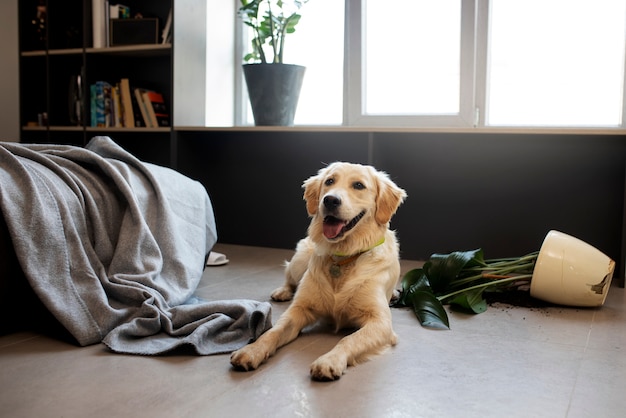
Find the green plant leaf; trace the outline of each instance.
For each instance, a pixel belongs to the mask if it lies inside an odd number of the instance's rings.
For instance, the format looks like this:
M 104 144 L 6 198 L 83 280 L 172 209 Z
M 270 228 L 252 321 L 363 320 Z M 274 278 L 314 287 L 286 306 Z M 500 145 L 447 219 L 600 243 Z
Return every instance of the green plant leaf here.
M 429 261 L 425 263 L 423 268 L 426 275 L 435 294 L 440 294 L 445 291 L 449 284 L 458 277 L 462 269 L 467 265 L 480 265 L 483 260 L 483 253 L 481 249 L 467 251 L 458 251 L 447 254 L 434 254 L 430 257 Z
M 476 314 L 484 312 L 487 310 L 487 303 L 483 296 L 484 288 L 476 289 L 464 292 L 458 295 L 449 301 L 450 305 L 455 305 L 467 310 L 471 311 Z
M 245 61 L 282 63 L 286 35 L 293 33 L 302 16 L 297 12 L 309 0 L 292 0 L 288 2 L 261 0 L 240 0 L 241 5 L 237 11 L 244 24 L 253 29 L 255 37 L 252 44 L 253 55 L 249 54 L 244 57 Z M 266 57 L 268 53 L 272 54 Z
M 405 274 L 402 279 L 401 284 L 401 296 L 398 300 L 395 305 L 398 306 L 408 306 L 407 298 L 409 294 L 410 288 L 417 283 L 425 278 L 424 274 L 422 269 L 412 269 Z M 431 287 L 426 280 L 426 286 Z
M 449 322 L 447 314 L 441 302 L 437 299 L 430 286 L 428 278 L 424 273 L 423 269 L 413 269 L 406 273 L 403 277 L 401 282 L 402 290 L 401 296 L 394 306 L 406 306 L 411 307 L 422 326 L 437 329 L 449 329 Z
M 301 15 L 297 14 L 294 13 L 286 19 L 285 24 L 285 31 L 288 33 L 294 33 L 295 31 L 295 27 L 299 22 L 301 18 Z
M 438 329 L 450 329 L 448 317 L 444 307 L 431 291 L 425 290 L 417 290 L 410 293 L 409 299 L 414 312 L 423 327 Z

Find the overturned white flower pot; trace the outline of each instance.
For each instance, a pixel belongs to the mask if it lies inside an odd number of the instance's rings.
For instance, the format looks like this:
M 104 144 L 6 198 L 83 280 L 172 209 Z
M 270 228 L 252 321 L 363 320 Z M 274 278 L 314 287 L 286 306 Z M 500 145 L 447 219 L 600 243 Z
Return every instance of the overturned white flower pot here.
M 615 262 L 596 248 L 576 238 L 561 232 L 552 230 L 546 236 L 539 253 L 533 273 L 530 288 L 530 296 L 552 303 L 569 306 L 590 307 L 602 306 L 609 290 L 615 266 Z

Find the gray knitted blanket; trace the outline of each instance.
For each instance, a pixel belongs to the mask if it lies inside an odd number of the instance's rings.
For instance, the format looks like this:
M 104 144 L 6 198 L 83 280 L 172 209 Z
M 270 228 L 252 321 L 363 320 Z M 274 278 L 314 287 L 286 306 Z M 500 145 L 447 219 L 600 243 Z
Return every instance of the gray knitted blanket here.
M 0 210 L 6 221 L 18 259 L 30 285 L 47 308 L 82 346 L 102 342 L 115 352 L 153 355 L 170 351 L 182 345 L 192 345 L 202 355 L 231 352 L 256 338 L 272 325 L 270 303 L 245 300 L 233 300 L 206 302 L 193 296 L 202 275 L 205 260 L 217 237 L 211 201 L 202 185 L 172 170 L 139 161 L 106 137 L 96 137 L 84 148 L 59 145 L 28 145 L 0 142 Z

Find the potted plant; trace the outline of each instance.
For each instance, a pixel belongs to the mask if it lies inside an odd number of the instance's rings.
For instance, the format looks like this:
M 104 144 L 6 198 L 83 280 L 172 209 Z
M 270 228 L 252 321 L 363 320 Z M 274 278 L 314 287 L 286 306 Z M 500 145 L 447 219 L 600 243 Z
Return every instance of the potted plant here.
M 412 308 L 423 326 L 435 328 L 449 328 L 449 321 L 443 305 L 448 304 L 457 306 L 474 313 L 484 312 L 487 308 L 484 292 L 504 292 L 522 288 L 530 289 L 530 296 L 552 303 L 571 306 L 590 307 L 603 305 L 609 289 L 615 266 L 614 261 L 594 247 L 572 236 L 553 230 L 547 234 L 539 251 L 516 258 L 485 260 L 481 249 L 447 254 L 433 254 L 422 268 L 409 271 L 403 276 L 401 296 L 394 306 L 408 306 Z
M 244 24 L 253 30 L 252 49 L 243 59 L 250 63 L 242 65 L 256 126 L 292 126 L 305 71 L 305 67 L 297 65 L 285 64 L 284 59 L 285 37 L 293 32 L 301 17 L 298 13 L 300 9 L 308 0 L 241 0 L 239 14 Z

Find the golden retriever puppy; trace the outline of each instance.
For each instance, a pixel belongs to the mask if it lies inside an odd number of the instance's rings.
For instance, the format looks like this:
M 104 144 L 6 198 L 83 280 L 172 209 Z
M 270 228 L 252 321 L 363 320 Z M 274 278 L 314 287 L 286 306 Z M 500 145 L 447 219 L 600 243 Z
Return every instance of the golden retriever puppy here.
M 286 267 L 286 283 L 271 294 L 276 301 L 294 300 L 274 326 L 252 343 L 232 353 L 230 362 L 236 369 L 249 370 L 256 369 L 282 346 L 294 340 L 303 328 L 323 319 L 332 321 L 337 328 L 357 328 L 354 332 L 341 339 L 333 349 L 313 362 L 310 369 L 312 378 L 318 380 L 338 380 L 348 367 L 397 343 L 397 338 L 392 328 L 392 319 L 389 303 L 400 275 L 399 251 L 395 233 L 389 229 L 389 221 L 406 196 L 406 192 L 394 184 L 386 174 L 364 165 L 337 162 L 326 167 L 304 182 L 304 198 L 311 221 L 307 236 L 298 243 L 295 254 Z

